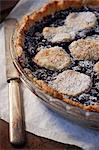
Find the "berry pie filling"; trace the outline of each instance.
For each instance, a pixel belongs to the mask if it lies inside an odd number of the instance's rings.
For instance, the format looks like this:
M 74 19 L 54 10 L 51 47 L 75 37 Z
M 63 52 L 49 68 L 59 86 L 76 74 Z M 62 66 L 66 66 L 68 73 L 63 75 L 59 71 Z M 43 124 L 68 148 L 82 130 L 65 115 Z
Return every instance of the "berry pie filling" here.
M 32 75 L 38 79 L 43 80 L 48 84 L 64 95 L 64 97 L 70 98 L 75 101 L 76 101 L 85 105 L 99 105 L 99 9 L 91 8 L 87 7 L 83 7 L 78 9 L 74 8 L 70 8 L 56 12 L 55 13 L 44 18 L 30 27 L 28 31 L 26 32 L 25 37 L 23 49 L 25 54 L 18 58 L 18 60 L 22 67 L 26 71 L 31 70 Z

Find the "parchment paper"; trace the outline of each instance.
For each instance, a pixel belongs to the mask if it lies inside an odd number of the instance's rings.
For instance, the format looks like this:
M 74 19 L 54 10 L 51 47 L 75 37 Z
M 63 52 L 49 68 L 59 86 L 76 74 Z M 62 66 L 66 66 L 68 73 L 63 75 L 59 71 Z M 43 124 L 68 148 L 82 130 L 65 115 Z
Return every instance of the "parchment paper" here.
M 60 116 L 56 113 L 50 110 L 40 102 L 38 98 L 28 89 L 22 84 L 23 97 L 24 101 L 25 119 L 26 126 L 26 130 L 37 135 L 58 141 L 64 143 L 66 143 L 76 145 L 83 148 L 83 149 L 90 150 L 99 150 L 99 131 L 95 131 L 90 129 L 86 129 L 81 127 L 66 120 Z M 8 93 L 8 86 L 6 82 L 6 77 L 5 58 L 5 48 L 4 31 L 3 22 L 0 26 L 0 118 L 1 118 L 9 122 L 9 112 Z M 13 17 L 19 19 L 24 15 L 27 13 L 29 13 L 34 10 L 37 9 L 43 5 L 48 0 L 21 0 L 13 10 L 10 14 L 9 17 Z

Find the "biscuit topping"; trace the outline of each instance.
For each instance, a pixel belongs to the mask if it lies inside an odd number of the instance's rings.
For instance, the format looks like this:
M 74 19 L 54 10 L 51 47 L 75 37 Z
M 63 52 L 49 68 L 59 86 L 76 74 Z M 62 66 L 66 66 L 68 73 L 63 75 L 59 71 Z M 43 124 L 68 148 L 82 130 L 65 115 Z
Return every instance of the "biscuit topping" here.
M 79 30 L 89 29 L 95 26 L 96 24 L 97 19 L 94 13 L 90 12 L 81 12 L 79 13 L 70 13 L 67 17 L 65 22 L 66 26 L 71 28 L 75 31 L 81 31 Z
M 78 60 L 98 60 L 99 58 L 99 39 L 91 39 L 87 38 L 89 39 L 85 38 L 87 39 L 80 39 L 71 43 L 69 47 L 71 53 L 74 58 Z
M 48 69 L 62 69 L 68 67 L 71 61 L 70 60 L 70 56 L 67 54 L 63 48 L 56 46 L 54 47 L 42 49 L 37 53 L 33 60 L 33 61 L 39 65 L 39 66 L 44 67 Z
M 66 71 L 65 71 L 59 74 L 53 82 L 52 80 L 52 83 L 53 87 L 57 89 L 60 93 L 65 94 L 69 96 L 76 96 L 80 94 L 89 89 L 91 84 L 91 80 L 90 77 L 82 73 L 77 72 L 77 71 L 72 70 L 68 70 Z
M 95 26 L 96 24 L 97 19 L 94 13 L 90 12 L 82 12 L 78 13 L 70 13 L 67 17 L 65 21 L 65 24 L 63 26 L 53 27 L 46 27 L 44 28 L 42 33 L 43 33 L 44 38 L 53 43 L 65 42 L 72 41 L 74 39 L 75 39 L 76 34 L 80 31 L 85 29 L 89 29 Z
M 57 27 L 45 27 L 43 30 L 43 35 L 45 39 L 48 39 L 46 40 L 53 42 L 51 43 L 56 43 L 70 41 L 74 39 L 75 37 L 75 32 L 74 32 L 69 28 L 68 28 L 65 26 L 61 26 Z

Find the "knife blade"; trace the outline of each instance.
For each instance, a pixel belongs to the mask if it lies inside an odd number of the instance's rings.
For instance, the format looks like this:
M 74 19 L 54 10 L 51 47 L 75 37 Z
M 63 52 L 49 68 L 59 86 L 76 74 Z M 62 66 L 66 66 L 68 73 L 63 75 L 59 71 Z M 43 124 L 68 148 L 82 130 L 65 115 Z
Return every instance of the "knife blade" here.
M 10 112 L 10 119 L 9 130 L 10 138 L 10 142 L 15 145 L 20 145 L 24 144 L 25 140 L 25 133 L 24 126 L 23 115 L 22 104 L 22 100 L 20 92 L 20 77 L 18 72 L 13 63 L 12 58 L 11 60 L 10 47 L 10 39 L 15 28 L 17 21 L 14 19 L 9 19 L 4 22 L 5 44 L 5 50 L 6 66 L 6 73 L 7 79 L 9 90 L 9 96 Z

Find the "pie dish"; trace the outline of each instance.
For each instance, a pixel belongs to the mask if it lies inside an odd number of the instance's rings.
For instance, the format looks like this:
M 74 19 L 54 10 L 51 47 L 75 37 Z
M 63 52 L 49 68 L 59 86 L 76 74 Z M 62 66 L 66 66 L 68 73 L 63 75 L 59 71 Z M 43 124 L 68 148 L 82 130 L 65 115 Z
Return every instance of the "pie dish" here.
M 83 110 L 90 111 L 99 112 L 99 81 L 98 83 L 99 77 L 99 7 L 97 8 L 94 6 L 99 6 L 99 0 L 86 1 L 76 0 L 72 1 L 66 0 L 61 1 L 55 1 L 44 6 L 38 11 L 34 12 L 30 15 L 24 17 L 17 27 L 15 34 L 14 44 L 15 50 L 16 60 L 21 69 L 27 77 L 29 81 L 33 84 L 39 89 L 43 91 L 47 94 L 53 96 L 51 97 L 57 98 L 64 102 L 68 104 L 79 108 Z

